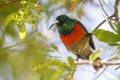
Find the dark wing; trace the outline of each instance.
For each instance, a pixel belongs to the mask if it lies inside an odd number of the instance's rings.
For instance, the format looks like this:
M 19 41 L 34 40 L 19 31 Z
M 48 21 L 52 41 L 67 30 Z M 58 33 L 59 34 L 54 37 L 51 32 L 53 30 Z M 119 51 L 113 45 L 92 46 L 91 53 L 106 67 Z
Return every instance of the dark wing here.
M 76 19 L 72 19 L 72 21 L 77 23 L 88 33 L 87 29 L 84 27 L 84 25 L 77 20 Z
M 95 46 L 93 41 L 92 38 L 92 34 L 87 31 L 87 30 L 82 23 L 81 24 L 78 20 L 74 19 L 70 19 L 73 21 L 79 24 L 79 26 L 80 24 L 82 28 L 86 31 L 88 37 L 89 36 L 90 37 L 89 42 L 89 44 L 93 50 L 95 50 Z
M 90 33 L 88 34 L 90 38 L 89 41 L 89 43 L 92 49 L 95 50 L 95 46 L 92 38 L 92 34 Z

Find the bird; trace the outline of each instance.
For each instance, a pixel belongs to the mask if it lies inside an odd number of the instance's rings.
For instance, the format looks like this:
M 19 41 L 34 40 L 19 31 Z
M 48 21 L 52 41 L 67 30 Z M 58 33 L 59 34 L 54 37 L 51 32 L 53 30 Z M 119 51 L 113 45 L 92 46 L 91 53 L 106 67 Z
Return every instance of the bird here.
M 75 19 L 73 19 L 65 15 L 59 15 L 58 17 L 57 15 L 56 21 L 51 25 L 49 29 L 50 29 L 54 26 L 52 25 L 56 25 L 58 29 L 59 36 L 61 40 L 69 52 L 71 52 L 77 56 L 77 59 L 76 60 L 80 59 L 78 58 L 85 60 L 89 60 L 90 55 L 92 54 L 92 50 L 95 50 L 95 46 L 92 38 L 92 34 L 88 32 L 84 25 L 79 21 Z

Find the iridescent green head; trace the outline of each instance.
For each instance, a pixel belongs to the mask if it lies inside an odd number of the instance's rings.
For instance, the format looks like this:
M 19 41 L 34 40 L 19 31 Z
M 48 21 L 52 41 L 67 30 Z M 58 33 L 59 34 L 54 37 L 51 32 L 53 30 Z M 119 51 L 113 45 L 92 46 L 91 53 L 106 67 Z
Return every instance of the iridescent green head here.
M 74 25 L 74 21 L 73 23 L 72 18 L 71 20 L 68 16 L 64 15 L 61 15 L 56 18 L 56 22 L 52 25 L 51 25 L 50 29 L 55 23 L 57 25 L 59 34 L 66 35 L 71 33 L 73 29 Z

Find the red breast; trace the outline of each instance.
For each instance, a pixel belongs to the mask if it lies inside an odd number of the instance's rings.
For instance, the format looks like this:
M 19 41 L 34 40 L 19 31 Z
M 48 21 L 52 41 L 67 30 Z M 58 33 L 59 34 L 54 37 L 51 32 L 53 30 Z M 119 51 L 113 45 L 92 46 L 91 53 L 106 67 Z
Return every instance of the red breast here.
M 75 22 L 73 31 L 69 34 L 64 36 L 65 35 L 60 35 L 60 37 L 62 41 L 65 45 L 70 46 L 73 42 L 77 42 L 83 39 L 81 38 L 83 37 L 85 33 L 84 29 L 78 24 L 76 23 Z

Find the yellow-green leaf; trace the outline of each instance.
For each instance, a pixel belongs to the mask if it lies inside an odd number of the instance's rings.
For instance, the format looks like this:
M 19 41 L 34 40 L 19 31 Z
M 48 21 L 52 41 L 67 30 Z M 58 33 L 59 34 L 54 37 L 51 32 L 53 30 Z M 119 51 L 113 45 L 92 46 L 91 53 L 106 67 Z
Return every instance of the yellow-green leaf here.
M 19 35 L 21 40 L 24 40 L 26 36 L 26 29 L 24 24 L 22 24 L 20 28 L 19 26 L 20 31 L 19 29 Z
M 120 41 L 120 35 L 114 33 L 106 30 L 100 29 L 96 30 L 92 32 L 94 34 L 97 39 L 108 44 L 113 44 Z
M 94 62 L 99 56 L 102 50 L 103 49 L 100 49 L 98 50 L 91 55 L 90 54 L 89 60 L 90 58 L 90 61 Z
M 26 4 L 28 2 L 25 0 L 21 0 L 21 4 Z
M 26 31 L 24 32 L 19 32 L 20 39 L 23 40 L 25 39 L 26 35 Z
M 5 20 L 4 23 L 5 28 L 9 23 L 10 21 L 14 19 L 14 17 L 16 14 L 16 12 L 9 14 Z
M 71 57 L 69 57 L 67 58 L 69 63 L 71 67 L 75 67 L 74 59 Z

